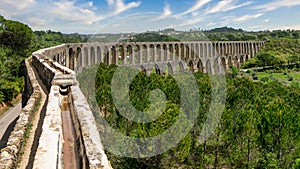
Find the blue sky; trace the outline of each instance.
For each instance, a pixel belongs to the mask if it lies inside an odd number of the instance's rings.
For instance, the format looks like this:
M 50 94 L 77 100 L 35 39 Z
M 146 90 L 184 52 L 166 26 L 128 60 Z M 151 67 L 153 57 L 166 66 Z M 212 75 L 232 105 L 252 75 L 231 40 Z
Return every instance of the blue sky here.
M 97 0 L 93 1 L 77 0 L 0 0 L 0 14 L 6 18 L 20 21 L 26 23 L 34 30 L 49 30 L 60 31 L 66 33 L 105 33 L 109 32 L 113 33 L 120 32 L 141 32 L 169 28 L 173 28 L 181 30 L 185 30 L 197 28 L 204 29 L 226 26 L 248 30 L 300 29 L 300 0 L 164 0 Z

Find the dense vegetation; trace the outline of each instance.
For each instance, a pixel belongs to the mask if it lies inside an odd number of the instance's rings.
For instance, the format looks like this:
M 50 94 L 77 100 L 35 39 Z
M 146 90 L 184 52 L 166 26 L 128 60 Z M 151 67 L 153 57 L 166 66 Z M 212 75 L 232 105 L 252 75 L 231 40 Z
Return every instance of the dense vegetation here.
M 294 64 L 300 61 L 300 39 L 290 39 L 287 38 L 283 39 L 272 39 L 268 41 L 262 49 L 256 56 L 256 57 L 248 61 L 244 66 L 246 68 L 253 67 L 266 66 L 270 66 L 279 67 L 283 64 L 289 64 L 294 63 Z
M 300 138 L 298 133 L 300 132 L 300 88 L 295 88 L 287 87 L 276 82 L 272 82 L 265 84 L 241 78 L 233 78 L 227 77 L 226 98 L 226 106 L 220 123 L 212 136 L 207 139 L 202 145 L 198 143 L 199 130 L 202 126 L 211 103 L 211 85 L 215 83 L 207 74 L 195 73 L 194 75 L 199 86 L 200 104 L 198 117 L 195 126 L 189 134 L 174 148 L 165 153 L 149 158 L 138 158 L 140 159 L 122 157 L 109 153 L 109 158 L 114 168 L 223 168 L 300 168 Z M 98 122 L 104 117 L 110 124 L 115 129 L 127 136 L 141 138 L 153 136 L 160 134 L 173 125 L 180 112 L 180 91 L 172 76 L 166 75 L 162 76 L 154 73 L 148 76 L 143 73 L 139 73 L 133 80 L 130 85 L 130 96 L 131 102 L 136 109 L 141 110 L 146 110 L 149 106 L 149 92 L 155 89 L 161 89 L 167 96 L 167 105 L 163 114 L 156 120 L 150 123 L 135 123 L 123 117 L 115 107 L 111 95 L 111 90 L 110 86 L 113 75 L 117 67 L 113 65 L 109 66 L 100 63 L 96 77 L 96 91 L 91 91 L 91 84 L 87 79 L 90 75 L 91 69 L 95 69 L 96 67 L 83 71 L 78 78 L 80 82 L 81 88 L 87 95 L 92 92 L 96 92 L 96 100 L 90 100 L 95 112 L 94 113 Z
M 253 32 L 245 31 L 241 29 L 237 29 L 226 27 L 218 28 L 208 30 L 202 30 L 198 29 L 187 31 L 180 31 L 172 30 L 164 31 L 164 30 L 156 32 L 149 32 L 133 35 L 134 36 L 126 41 L 144 41 L 148 42 L 157 41 L 197 41 L 201 40 L 220 41 L 242 41 L 257 40 L 280 39 L 299 39 L 300 31 L 294 30 L 285 30 L 265 31 Z
M 64 34 L 60 32 L 57 32 L 49 30 L 47 31 L 34 31 L 34 40 L 33 51 L 37 51 L 36 50 L 49 47 L 63 44 L 64 43 L 79 43 L 86 42 L 87 40 L 87 36 L 76 34 L 78 33 L 72 34 Z
M 16 21 L 7 20 L 0 16 L 0 66 L 0 103 L 10 101 L 23 90 L 24 81 L 22 77 L 24 72 L 21 67 L 21 64 L 25 58 L 29 56 L 31 51 L 31 46 L 33 39 L 33 33 L 31 29 L 26 25 Z
M 17 21 L 8 20 L 1 16 L 0 17 L 0 105 L 4 102 L 9 102 L 17 95 L 22 92 L 24 85 L 24 59 L 31 55 L 32 52 L 39 49 L 53 46 L 68 42 L 73 43 L 83 42 L 87 41 L 85 36 L 81 36 L 77 34 L 73 34 L 67 35 L 59 32 L 47 31 L 37 31 L 33 32 L 30 27 L 24 24 Z

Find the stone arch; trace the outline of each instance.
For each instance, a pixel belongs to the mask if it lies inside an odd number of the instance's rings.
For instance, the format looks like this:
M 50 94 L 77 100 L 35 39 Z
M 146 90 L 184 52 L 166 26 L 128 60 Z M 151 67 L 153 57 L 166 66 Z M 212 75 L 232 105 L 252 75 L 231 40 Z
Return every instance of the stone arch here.
M 163 54 L 163 61 L 168 61 L 168 49 L 166 44 L 163 44 L 162 52 Z
M 83 61 L 83 65 L 84 67 L 88 66 L 88 48 L 86 47 L 84 48 Z
M 133 54 L 133 49 L 132 44 L 131 46 L 130 44 L 126 46 L 126 60 L 125 58 L 126 62 L 127 63 L 132 64 L 133 62 L 132 56 Z
M 219 74 L 220 70 L 219 69 L 219 58 L 215 58 L 217 59 L 214 59 L 214 64 L 213 65 L 214 69 L 214 73 L 217 74 Z
M 245 62 L 249 60 L 249 55 L 246 55 L 245 58 Z
M 228 60 L 228 67 L 231 68 L 233 66 L 232 59 L 229 55 Z
M 136 64 L 140 64 L 140 60 L 141 54 L 140 53 L 141 49 L 140 51 L 140 46 L 139 45 L 135 45 L 134 52 L 134 62 L 132 63 Z
M 212 55 L 211 50 L 212 46 L 210 42 L 208 42 L 207 45 L 207 57 L 211 57 Z
M 110 65 L 109 53 L 109 49 L 108 46 L 105 46 L 104 49 L 104 56 L 103 61 L 106 65 Z
M 188 63 L 189 68 L 191 72 L 195 72 L 194 65 L 193 61 L 191 59 Z
M 157 44 L 156 49 L 157 59 L 156 57 L 156 62 L 162 61 L 161 51 L 162 51 L 161 49 L 161 45 L 159 44 Z
M 174 59 L 174 48 L 173 44 L 169 44 L 169 48 L 168 52 L 169 54 L 168 59 L 169 57 L 170 61 L 173 61 Z
M 173 68 L 171 64 L 169 62 L 167 63 L 168 73 L 169 75 L 173 75 L 174 71 L 173 73 Z
M 75 58 L 75 53 L 73 49 L 74 48 L 69 48 L 69 65 L 66 67 L 68 67 L 73 70 L 74 70 L 74 63 L 75 59 L 74 56 Z M 57 61 L 59 62 L 59 57 Z
M 94 65 L 95 64 L 96 54 L 95 56 L 95 51 L 94 47 L 91 47 L 90 50 L 90 56 L 91 54 L 90 58 L 91 60 L 90 61 L 90 65 Z
M 244 58 L 241 54 L 240 59 L 240 64 L 243 64 L 244 62 Z
M 117 51 L 116 46 L 113 45 L 111 48 L 111 50 L 112 64 L 118 65 L 116 64 L 118 64 L 117 61 Z
M 182 61 L 185 57 L 185 48 L 184 44 L 180 44 L 180 55 L 179 57 Z
M 221 70 L 222 72 L 226 70 L 226 61 L 224 57 L 221 57 L 221 63 L 222 69 Z
M 207 59 L 206 64 L 206 73 L 211 74 L 212 74 L 212 68 L 211 63 L 209 59 Z
M 194 43 L 191 43 L 190 46 L 190 50 L 191 48 L 190 53 L 191 57 L 190 58 L 194 59 L 195 57 L 195 48 Z
M 81 67 L 83 66 L 83 55 L 81 51 L 79 54 L 79 57 L 78 66 Z M 80 48 L 80 50 L 81 50 L 81 49 Z
M 190 47 L 190 45 L 189 44 L 185 44 L 185 55 L 184 59 L 186 62 L 186 60 L 191 58 Z
M 204 69 L 203 64 L 201 59 L 200 58 L 197 64 L 198 71 L 199 73 L 199 71 L 203 73 L 204 71 Z
M 142 56 L 142 63 L 146 63 L 148 60 L 148 48 L 146 44 L 143 44 L 142 47 L 141 58 Z
M 224 56 L 228 55 L 228 49 L 226 44 L 228 43 L 224 43 L 222 44 L 223 48 L 222 46 L 223 50 L 223 55 L 222 53 L 223 56 L 226 55 Z
M 175 57 L 174 55 L 175 59 L 173 60 L 180 60 L 178 59 L 180 55 L 179 45 L 176 43 L 174 47 L 175 53 L 174 51 L 175 55 L 174 53 Z
M 201 58 L 199 56 L 199 52 L 200 48 L 199 43 L 196 43 L 195 45 L 195 49 L 194 54 L 195 52 L 195 58 Z
M 155 48 L 153 44 L 150 44 L 149 51 L 149 61 L 151 62 L 155 62 Z
M 59 53 L 60 59 L 60 63 L 62 63 L 63 56 L 63 52 L 62 51 Z
M 154 66 L 156 73 L 156 74 L 161 75 L 161 71 L 158 65 L 156 63 Z
M 97 49 L 97 57 L 96 55 L 97 59 L 97 62 L 101 62 L 102 60 L 102 51 L 100 46 L 98 46 Z
M 179 70 L 179 72 L 184 72 L 184 66 L 182 62 L 180 60 L 178 64 Z
M 120 64 L 124 62 L 125 56 L 124 46 L 123 45 L 119 45 L 117 50 L 118 54 L 117 53 L 118 57 L 118 64 Z
M 57 57 L 57 62 L 60 63 L 60 54 L 58 52 Z
M 80 65 L 78 66 L 82 66 L 82 55 L 81 48 L 79 47 L 77 47 L 76 51 L 76 65 L 76 66 Z M 66 64 L 66 60 L 65 55 L 63 59 L 64 64 Z M 77 63 L 77 62 L 81 62 L 79 63 Z
M 203 57 L 206 58 L 208 57 L 208 47 L 207 43 L 204 43 L 203 46 Z

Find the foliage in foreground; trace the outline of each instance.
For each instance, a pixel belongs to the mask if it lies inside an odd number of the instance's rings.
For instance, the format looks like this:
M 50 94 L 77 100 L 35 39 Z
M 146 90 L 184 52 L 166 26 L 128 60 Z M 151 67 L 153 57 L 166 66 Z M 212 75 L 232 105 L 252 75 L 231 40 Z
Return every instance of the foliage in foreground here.
M 299 135 L 300 129 L 300 119 L 299 115 L 300 109 L 300 89 L 287 87 L 275 82 L 264 84 L 245 79 L 233 78 L 227 78 L 226 97 L 226 106 L 221 120 L 213 135 L 200 145 L 197 140 L 211 103 L 211 84 L 214 83 L 207 74 L 196 73 L 195 76 L 199 86 L 200 102 L 199 112 L 196 124 L 189 134 L 175 147 L 165 153 L 149 158 L 140 158 L 138 159 L 121 157 L 108 152 L 109 158 L 114 168 L 225 168 L 299 168 L 300 148 L 300 139 Z M 131 102 L 136 109 L 143 110 L 147 109 L 149 105 L 149 92 L 155 89 L 161 89 L 166 95 L 168 100 L 166 108 L 161 117 L 150 123 L 135 123 L 123 117 L 115 107 L 111 95 L 110 83 L 116 67 L 100 64 L 96 78 L 96 97 L 96 101 L 102 113 L 94 112 L 97 121 L 100 122 L 103 115 L 113 128 L 127 136 L 143 138 L 153 136 L 160 134 L 173 125 L 180 112 L 180 92 L 174 80 L 171 76 L 162 76 L 154 74 L 148 76 L 142 73 L 138 74 L 133 80 L 130 85 L 130 96 Z M 89 70 L 85 70 L 78 78 L 82 87 L 86 91 L 91 88 L 89 81 L 84 81 L 88 75 Z
M 24 82 L 22 77 L 24 74 L 24 70 L 22 66 L 24 59 L 30 55 L 31 50 L 31 45 L 33 37 L 32 30 L 26 25 L 22 23 L 15 21 L 7 20 L 0 16 L 0 60 L 0 104 L 3 102 L 9 102 L 23 90 Z

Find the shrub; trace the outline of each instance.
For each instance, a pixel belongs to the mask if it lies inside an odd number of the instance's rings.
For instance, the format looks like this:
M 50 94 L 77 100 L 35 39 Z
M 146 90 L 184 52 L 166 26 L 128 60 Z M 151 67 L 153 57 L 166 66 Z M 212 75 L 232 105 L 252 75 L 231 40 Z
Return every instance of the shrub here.
M 268 77 L 263 77 L 259 80 L 265 83 L 269 81 L 271 79 Z
M 292 76 L 288 76 L 288 81 L 293 81 L 293 77 Z
M 294 166 L 295 169 L 300 169 L 300 158 L 296 159 Z
M 252 78 L 254 80 L 258 80 L 258 79 L 257 75 L 253 75 Z
M 232 66 L 231 69 L 233 77 L 236 77 L 237 76 L 239 71 L 238 68 L 237 68 L 234 66 Z

